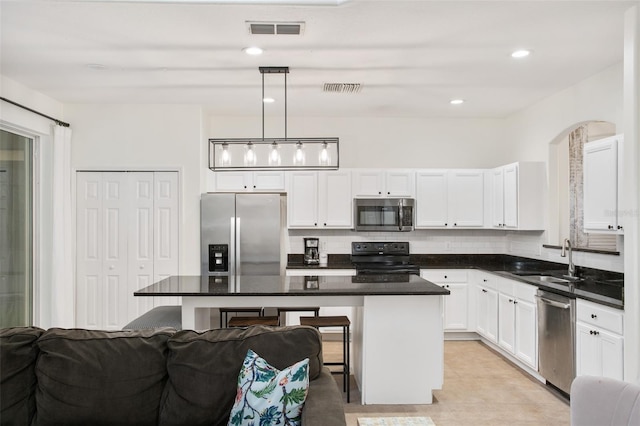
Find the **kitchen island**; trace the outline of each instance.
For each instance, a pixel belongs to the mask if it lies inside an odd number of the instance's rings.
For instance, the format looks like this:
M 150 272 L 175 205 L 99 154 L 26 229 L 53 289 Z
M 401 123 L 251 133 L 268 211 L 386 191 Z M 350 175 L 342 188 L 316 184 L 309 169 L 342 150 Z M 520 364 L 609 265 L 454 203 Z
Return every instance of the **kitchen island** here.
M 414 275 L 377 275 L 368 277 L 352 276 L 250 276 L 225 277 L 172 276 L 135 292 L 134 296 L 180 296 L 182 300 L 182 329 L 195 329 L 195 310 L 201 308 L 261 306 L 265 307 L 354 306 L 352 330 L 352 360 L 353 372 L 362 396 L 362 404 L 431 404 L 433 390 L 443 388 L 443 296 L 449 295 L 448 290 Z

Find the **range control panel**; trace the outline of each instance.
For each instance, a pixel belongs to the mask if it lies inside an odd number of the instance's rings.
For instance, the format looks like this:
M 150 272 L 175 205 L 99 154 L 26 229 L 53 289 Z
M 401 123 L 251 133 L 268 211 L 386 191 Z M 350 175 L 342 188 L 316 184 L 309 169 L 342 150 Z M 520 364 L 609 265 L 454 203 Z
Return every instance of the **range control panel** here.
M 409 242 L 351 242 L 352 251 L 352 255 L 409 255 Z

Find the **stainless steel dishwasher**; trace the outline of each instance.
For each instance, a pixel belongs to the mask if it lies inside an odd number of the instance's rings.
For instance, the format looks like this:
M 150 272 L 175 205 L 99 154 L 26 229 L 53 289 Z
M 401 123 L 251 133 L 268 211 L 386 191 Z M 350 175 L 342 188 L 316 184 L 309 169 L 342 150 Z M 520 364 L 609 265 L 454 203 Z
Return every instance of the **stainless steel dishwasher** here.
M 538 338 L 539 372 L 546 381 L 569 395 L 571 383 L 575 377 L 575 299 L 538 289 L 536 294 L 538 311 Z

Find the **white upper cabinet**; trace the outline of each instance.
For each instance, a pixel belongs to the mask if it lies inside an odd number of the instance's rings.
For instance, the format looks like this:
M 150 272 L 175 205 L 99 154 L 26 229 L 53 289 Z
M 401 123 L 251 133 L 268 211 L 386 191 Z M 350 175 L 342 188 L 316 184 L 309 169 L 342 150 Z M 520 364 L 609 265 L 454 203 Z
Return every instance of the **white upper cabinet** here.
M 435 169 L 431 170 L 421 170 L 416 173 L 416 228 L 449 228 L 484 227 L 484 181 L 485 171 L 472 169 L 450 170 Z
M 448 170 L 443 170 L 435 169 L 433 170 L 421 170 L 416 173 L 416 227 L 420 228 L 439 227 L 447 227 L 449 223 L 448 210 Z
M 312 171 L 296 171 L 288 174 L 288 195 L 287 199 L 288 211 L 288 224 L 289 228 L 313 228 L 318 226 L 318 172 Z
M 351 190 L 351 171 L 337 170 L 339 171 L 325 171 L 319 172 L 319 222 L 322 227 L 331 228 L 353 228 L 353 200 Z
M 351 171 L 338 170 L 340 171 L 297 171 L 288 173 L 288 228 L 352 228 L 353 219 L 352 215 L 351 176 Z
M 374 170 L 360 169 L 353 171 L 353 196 L 362 198 L 367 197 L 415 197 L 415 172 L 401 169 L 383 171 L 378 169 Z
M 465 170 L 453 170 L 448 173 L 448 226 L 453 228 L 480 227 L 484 227 L 484 216 L 485 170 L 463 169 Z
M 545 165 L 541 162 L 520 162 L 499 167 L 492 170 L 491 175 L 491 226 L 495 228 L 530 230 L 544 230 L 544 218 L 543 211 L 546 183 Z
M 210 178 L 213 182 L 207 188 L 209 192 L 234 192 L 257 191 L 285 191 L 285 176 L 283 171 L 267 171 L 245 172 L 229 172 L 210 172 Z
M 584 174 L 584 203 L 583 207 L 584 213 L 584 233 L 623 233 L 623 225 L 619 213 L 619 189 L 621 169 L 622 147 L 623 138 L 621 134 L 584 144 L 583 170 Z

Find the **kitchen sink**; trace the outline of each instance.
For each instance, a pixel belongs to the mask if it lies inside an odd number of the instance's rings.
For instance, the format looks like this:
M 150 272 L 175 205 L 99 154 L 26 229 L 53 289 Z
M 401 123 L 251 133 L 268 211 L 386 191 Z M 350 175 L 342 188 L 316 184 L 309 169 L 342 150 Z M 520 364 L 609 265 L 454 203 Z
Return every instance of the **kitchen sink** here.
M 526 278 L 539 281 L 544 283 L 563 284 L 567 284 L 571 282 L 570 280 L 565 279 L 547 275 L 533 275 L 531 276 L 527 276 Z

